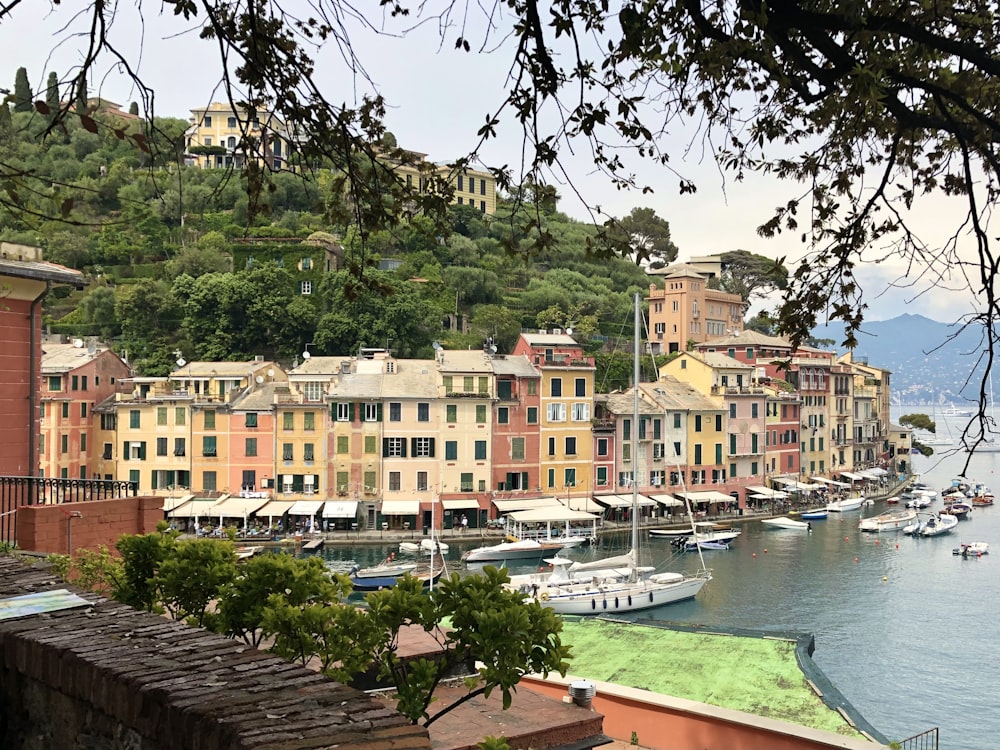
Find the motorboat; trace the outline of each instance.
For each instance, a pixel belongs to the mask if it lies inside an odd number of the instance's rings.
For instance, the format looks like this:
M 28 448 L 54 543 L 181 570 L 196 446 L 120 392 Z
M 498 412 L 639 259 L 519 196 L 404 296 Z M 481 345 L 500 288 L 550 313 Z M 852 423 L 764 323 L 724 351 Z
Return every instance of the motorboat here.
M 989 553 L 989 544 L 986 542 L 974 542 L 970 543 L 963 543 L 952 551 L 953 555 L 960 555 L 964 557 L 978 557 Z
M 632 487 L 631 548 L 625 555 L 586 562 L 554 565 L 549 575 L 527 580 L 511 581 L 508 586 L 519 592 L 528 600 L 534 600 L 562 615 L 592 615 L 639 611 L 690 599 L 696 596 L 712 578 L 703 561 L 698 572 L 691 574 L 670 572 L 656 573 L 639 565 L 639 516 L 638 483 Z M 634 296 L 633 411 L 634 424 L 639 424 L 640 386 L 641 298 L 638 293 Z M 687 510 L 693 535 L 696 530 L 689 504 Z
M 772 528 L 790 529 L 807 530 L 811 529 L 811 524 L 805 521 L 800 521 L 785 517 L 778 517 L 776 518 L 762 519 L 761 523 Z
M 933 502 L 934 498 L 921 492 L 920 494 L 915 494 L 907 500 L 905 507 L 911 509 L 924 509 L 930 506 Z
M 953 501 L 945 506 L 940 512 L 941 513 L 954 516 L 961 520 L 967 518 L 968 514 L 972 512 L 973 506 L 969 503 L 962 501 Z
M 730 550 L 730 542 L 710 541 L 701 541 L 697 543 L 698 548 L 702 550 Z
M 557 553 L 564 548 L 563 544 L 556 542 L 543 543 L 533 539 L 526 539 L 510 542 L 506 542 L 490 545 L 468 550 L 462 554 L 461 560 L 468 563 L 485 562 L 501 562 L 517 560 L 533 560 L 540 561 L 544 556 Z
M 862 519 L 859 523 L 859 530 L 878 533 L 892 531 L 900 531 L 913 523 L 917 517 L 917 510 L 910 508 L 898 508 L 889 510 L 877 515 Z
M 945 514 L 939 514 L 931 516 L 922 524 L 916 534 L 923 537 L 928 537 L 942 535 L 951 532 L 958 524 L 958 518 L 954 516 Z
M 799 517 L 804 520 L 823 520 L 828 518 L 828 511 L 825 509 L 818 509 L 816 510 L 804 511 L 799 514 Z
M 673 533 L 656 533 L 662 530 L 650 530 L 650 536 L 667 536 L 671 538 L 671 543 L 676 547 L 692 551 L 696 550 L 704 544 L 709 542 L 731 544 L 741 533 L 740 529 L 708 521 L 694 523 L 694 532 L 688 531 L 679 534 Z
M 864 496 L 852 496 L 829 502 L 826 507 L 827 512 L 847 512 L 859 509 L 865 500 Z
M 351 568 L 349 575 L 356 591 L 368 591 L 377 590 L 395 585 L 398 579 L 404 575 L 413 572 L 418 567 L 417 563 L 395 561 L 394 555 L 390 555 L 379 564 L 364 568 L 358 565 Z
M 398 547 L 401 552 L 412 554 L 446 554 L 449 550 L 449 545 L 436 539 L 422 539 L 419 543 L 413 542 L 401 542 Z

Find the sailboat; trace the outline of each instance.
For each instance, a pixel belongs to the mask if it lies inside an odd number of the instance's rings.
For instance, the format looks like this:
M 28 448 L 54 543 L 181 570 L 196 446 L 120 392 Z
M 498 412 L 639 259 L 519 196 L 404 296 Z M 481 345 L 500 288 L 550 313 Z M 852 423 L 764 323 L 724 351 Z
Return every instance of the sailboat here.
M 631 550 L 624 555 L 587 562 L 575 562 L 558 556 L 544 560 L 552 566 L 552 572 L 511 577 L 509 586 L 561 614 L 582 615 L 628 612 L 648 609 L 694 598 L 712 577 L 702 562 L 701 572 L 691 575 L 671 572 L 655 573 L 653 567 L 640 567 L 638 558 L 639 538 L 639 524 L 638 481 L 632 481 Z M 639 425 L 639 402 L 641 318 L 640 295 L 636 294 L 634 300 L 634 331 L 633 424 Z M 694 533 L 693 517 L 688 505 L 688 513 Z

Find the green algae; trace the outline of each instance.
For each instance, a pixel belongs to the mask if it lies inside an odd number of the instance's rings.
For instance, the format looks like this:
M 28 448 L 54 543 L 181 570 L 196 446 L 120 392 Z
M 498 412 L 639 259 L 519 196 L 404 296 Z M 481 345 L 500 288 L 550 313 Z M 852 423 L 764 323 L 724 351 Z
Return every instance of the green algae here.
M 565 619 L 562 642 L 572 645 L 569 673 L 578 677 L 614 683 L 789 722 L 850 737 L 863 738 L 862 734 L 848 724 L 838 712 L 826 705 L 812 689 L 796 661 L 796 643 L 792 640 L 696 632 L 597 619 L 585 618 L 579 620 Z

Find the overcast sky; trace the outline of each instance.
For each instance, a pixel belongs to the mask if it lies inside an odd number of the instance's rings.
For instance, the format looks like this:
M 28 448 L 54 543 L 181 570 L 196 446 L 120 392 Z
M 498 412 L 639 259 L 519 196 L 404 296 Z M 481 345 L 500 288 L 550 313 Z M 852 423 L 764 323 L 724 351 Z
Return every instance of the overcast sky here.
M 434 161 L 446 161 L 468 152 L 476 145 L 476 132 L 502 101 L 510 58 L 509 46 L 488 55 L 459 53 L 451 43 L 439 44 L 436 25 L 429 24 L 404 39 L 379 37 L 356 26 L 352 38 L 366 71 L 390 105 L 387 123 L 401 146 L 425 153 Z M 595 171 L 585 146 L 566 161 L 575 188 L 585 201 L 619 217 L 637 206 L 650 207 L 669 222 L 681 258 L 740 249 L 797 262 L 805 247 L 792 235 L 764 241 L 754 231 L 774 209 L 802 190 L 757 176 L 740 183 L 722 179 L 709 155 L 689 147 L 690 134 L 677 133 L 675 142 L 662 144 L 682 173 L 697 180 L 697 194 L 679 196 L 677 175 L 638 160 L 629 162 L 641 182 L 653 188 L 653 194 L 619 191 Z M 218 49 L 170 16 L 148 15 L 143 23 L 134 8 L 123 2 L 112 30 L 117 46 L 155 91 L 156 115 L 189 118 L 190 110 L 224 98 L 218 90 Z M 12 88 L 17 67 L 26 66 L 35 92 L 42 90 L 51 70 L 63 77 L 82 58 L 85 35 L 74 37 L 67 31 L 83 30 L 82 19 L 72 17 L 76 4 L 24 3 L 0 24 L 0 44 L 7 65 L 0 84 Z M 880 321 L 907 312 L 950 323 L 974 308 L 974 296 L 957 281 L 919 279 L 914 286 L 894 286 L 908 271 L 901 263 L 885 260 L 883 251 L 874 250 L 858 275 L 869 308 L 867 318 Z M 372 89 L 362 77 L 352 75 L 334 47 L 319 56 L 316 75 L 328 100 L 353 104 Z M 522 146 L 519 129 L 510 125 L 482 151 L 483 160 L 491 166 L 520 164 Z M 123 105 L 140 98 L 122 76 L 104 66 L 106 76 L 90 78 L 91 93 Z M 940 203 L 920 208 L 918 225 L 941 242 L 956 226 L 946 204 Z M 568 184 L 559 184 L 561 210 L 584 221 L 587 213 Z M 149 3 L 148 11 L 158 11 L 159 5 Z

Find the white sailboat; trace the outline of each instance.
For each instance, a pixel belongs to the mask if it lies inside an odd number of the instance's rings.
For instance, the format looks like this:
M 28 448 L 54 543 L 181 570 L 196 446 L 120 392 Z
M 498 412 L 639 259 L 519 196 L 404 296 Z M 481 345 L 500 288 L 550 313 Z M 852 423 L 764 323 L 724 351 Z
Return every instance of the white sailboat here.
M 655 574 L 652 567 L 640 567 L 638 558 L 639 536 L 638 481 L 633 481 L 631 550 L 624 555 L 587 562 L 574 562 L 558 557 L 547 560 L 552 566 L 552 573 L 513 577 L 509 586 L 562 614 L 583 615 L 638 611 L 693 598 L 712 577 L 702 561 L 702 570 L 694 575 L 669 572 Z M 636 293 L 634 303 L 634 366 L 633 389 L 634 393 L 633 424 L 639 424 L 639 403 L 641 315 L 640 298 Z M 688 513 L 694 531 L 693 518 L 688 506 Z

